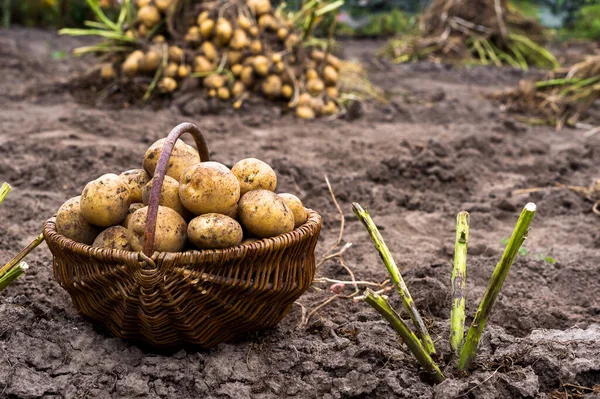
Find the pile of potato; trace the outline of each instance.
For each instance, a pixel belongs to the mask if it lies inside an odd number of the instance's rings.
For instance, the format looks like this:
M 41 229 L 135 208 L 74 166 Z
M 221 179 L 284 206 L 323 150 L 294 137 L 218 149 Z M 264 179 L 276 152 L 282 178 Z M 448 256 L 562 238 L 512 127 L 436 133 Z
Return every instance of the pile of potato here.
M 129 79 L 141 75 L 153 78 L 159 71 L 158 90 L 163 93 L 173 93 L 187 81 L 196 80 L 204 95 L 232 102 L 234 108 L 239 108 L 250 92 L 258 93 L 271 100 L 286 103 L 301 118 L 311 119 L 320 115 L 331 115 L 338 112 L 338 79 L 341 63 L 339 59 L 320 50 L 310 50 L 292 21 L 273 9 L 269 0 L 246 0 L 235 3 L 226 1 L 205 2 L 198 6 L 197 13 L 187 21 L 187 32 L 181 41 L 171 37 L 166 27 L 166 15 L 174 0 L 137 0 L 137 22 L 126 31 L 129 37 L 139 39 L 140 43 L 149 43 L 102 66 L 101 77 L 106 80 Z
M 276 194 L 277 177 L 271 166 L 255 158 L 240 159 L 231 169 L 218 162 L 201 162 L 197 150 L 178 139 L 171 155 L 160 194 L 159 207 L 155 233 L 154 250 L 162 252 L 179 252 L 190 248 L 207 249 L 222 249 L 289 232 L 307 221 L 307 212 L 299 198 L 291 194 Z M 81 195 L 70 199 L 61 206 L 56 217 L 56 226 L 59 233 L 80 243 L 106 248 L 134 251 L 142 251 L 150 191 L 153 183 L 153 176 L 165 139 L 161 139 L 148 148 L 143 160 L 143 169 L 133 169 L 119 174 L 105 174 L 87 184 Z

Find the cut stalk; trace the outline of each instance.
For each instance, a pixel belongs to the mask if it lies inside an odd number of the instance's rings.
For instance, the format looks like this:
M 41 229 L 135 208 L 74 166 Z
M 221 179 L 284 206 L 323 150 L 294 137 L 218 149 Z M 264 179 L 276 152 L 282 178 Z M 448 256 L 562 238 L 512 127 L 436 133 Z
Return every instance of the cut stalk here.
M 23 274 L 29 267 L 27 263 L 21 262 L 6 273 L 4 275 L 0 275 L 0 292 L 2 291 L 15 280 Z
M 28 254 L 42 242 L 45 240 L 43 234 L 38 235 L 29 245 L 22 250 L 13 258 L 5 265 L 0 269 L 0 278 L 4 278 L 4 275 L 9 272 L 16 265 Z
M 392 327 L 401 337 L 404 342 L 420 364 L 433 378 L 436 383 L 442 382 L 445 378 L 439 367 L 430 356 L 428 352 L 421 343 L 418 338 L 383 297 L 379 295 L 367 288 L 364 292 L 364 301 L 370 305 L 388 321 Z
M 485 326 L 498 295 L 522 244 L 527 237 L 529 226 L 536 212 L 536 205 L 533 203 L 528 203 L 524 208 L 518 220 L 500 261 L 495 268 L 486 291 L 480 303 L 477 311 L 468 332 L 464 345 L 461 351 L 458 368 L 464 370 L 468 368 L 475 357 L 477 348 L 479 344 Z
M 352 204 L 354 213 L 361 221 L 368 231 L 383 262 L 387 269 L 396 288 L 402 299 L 403 304 L 406 310 L 409 314 L 421 338 L 424 347 L 428 354 L 436 354 L 433 342 L 421 317 L 416 307 L 408 289 L 404 281 L 389 249 L 386 245 L 376 225 L 368 213 L 357 203 Z
M 7 195 L 10 191 L 12 187 L 7 183 L 5 181 L 0 188 L 0 204 L 3 202 Z
M 450 345 L 453 352 L 460 357 L 460 351 L 462 347 L 464 338 L 466 278 L 466 267 L 467 251 L 469 232 L 469 213 L 462 211 L 457 216 L 456 235 L 454 261 L 452 276 L 452 302 L 450 318 Z

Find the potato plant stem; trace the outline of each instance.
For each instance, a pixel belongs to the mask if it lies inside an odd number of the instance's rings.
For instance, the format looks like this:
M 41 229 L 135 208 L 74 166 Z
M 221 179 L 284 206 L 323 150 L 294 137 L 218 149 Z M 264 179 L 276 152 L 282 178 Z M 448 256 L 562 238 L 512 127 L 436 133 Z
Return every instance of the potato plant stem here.
M 0 204 L 3 202 L 7 195 L 10 191 L 11 190 L 11 186 L 7 183 L 5 181 L 0 188 Z
M 464 211 L 457 214 L 456 235 L 454 261 L 451 280 L 452 286 L 452 290 L 451 295 L 452 299 L 450 319 L 450 346 L 455 355 L 460 357 L 460 351 L 463 343 L 464 335 L 465 311 L 466 270 L 467 251 L 469 232 L 469 213 Z
M 433 342 L 421 317 L 416 307 L 408 289 L 404 281 L 389 249 L 386 245 L 376 225 L 368 213 L 357 203 L 353 203 L 352 207 L 355 214 L 361 221 L 368 231 L 382 260 L 386 267 L 396 288 L 402 299 L 403 304 L 406 310 L 409 314 L 421 338 L 423 346 L 428 354 L 436 354 Z
M 0 276 L 0 292 L 2 291 L 16 279 L 24 273 L 29 267 L 26 262 L 21 262 L 11 269 L 6 273 Z
M 388 321 L 392 327 L 401 337 L 404 342 L 420 364 L 432 377 L 436 383 L 442 382 L 445 378 L 438 365 L 433 360 L 418 338 L 383 297 L 379 295 L 367 288 L 364 293 L 364 301 L 370 305 Z
M 12 268 L 16 265 L 28 254 L 42 242 L 45 240 L 43 234 L 38 235 L 29 245 L 22 250 L 5 265 L 0 269 L 0 279 L 4 278 L 4 275 L 10 272 Z
M 524 208 L 518 220 L 500 261 L 496 266 L 489 283 L 486 291 L 480 303 L 477 311 L 468 332 L 464 345 L 461 351 L 458 368 L 464 370 L 468 368 L 475 357 L 478 345 L 490 313 L 504 282 L 517 255 L 521 246 L 527 237 L 529 226 L 536 212 L 536 205 L 533 203 L 528 203 Z

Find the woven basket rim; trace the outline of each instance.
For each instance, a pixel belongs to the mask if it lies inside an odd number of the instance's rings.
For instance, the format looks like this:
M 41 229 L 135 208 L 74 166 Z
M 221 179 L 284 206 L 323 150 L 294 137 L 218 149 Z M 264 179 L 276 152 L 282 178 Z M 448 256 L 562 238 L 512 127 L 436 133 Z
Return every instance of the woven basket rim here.
M 155 251 L 151 257 L 153 261 L 171 260 L 176 257 L 175 262 L 186 264 L 201 263 L 207 259 L 215 261 L 222 259 L 231 260 L 249 256 L 258 256 L 277 249 L 287 247 L 298 241 L 305 239 L 321 229 L 322 217 L 314 210 L 306 208 L 308 217 L 306 222 L 292 231 L 274 237 L 264 238 L 254 242 L 223 249 L 194 249 L 183 252 L 161 252 Z M 43 232 L 45 239 L 64 249 L 68 247 L 75 252 L 96 259 L 101 258 L 105 260 L 110 259 L 115 262 L 124 263 L 136 263 L 142 261 L 145 257 L 142 252 L 112 249 L 97 247 L 77 242 L 59 233 L 56 229 L 56 216 L 52 216 L 44 224 Z

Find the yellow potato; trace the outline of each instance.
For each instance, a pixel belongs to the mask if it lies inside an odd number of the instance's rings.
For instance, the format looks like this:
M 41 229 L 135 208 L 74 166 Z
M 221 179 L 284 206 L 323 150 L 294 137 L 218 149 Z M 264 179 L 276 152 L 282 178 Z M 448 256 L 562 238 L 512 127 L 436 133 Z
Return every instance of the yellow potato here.
M 83 217 L 81 213 L 80 203 L 81 195 L 67 200 L 59 209 L 56 218 L 56 224 L 57 232 L 77 242 L 89 245 L 91 245 L 96 237 L 100 232 L 99 228 L 87 222 Z
M 225 79 L 222 75 L 212 74 L 204 78 L 203 83 L 204 87 L 211 89 L 218 89 L 224 86 L 225 84 Z
M 226 45 L 231 39 L 233 33 L 233 29 L 231 23 L 227 19 L 223 18 L 219 18 L 216 25 L 215 32 L 216 39 L 218 43 L 222 46 Z
M 271 191 L 265 190 L 252 190 L 243 195 L 239 202 L 238 216 L 242 224 L 248 232 L 257 237 L 262 238 L 271 237 L 290 232 L 294 229 L 294 215 L 283 199 Z
M 309 80 L 308 80 L 306 84 L 306 88 L 309 93 L 314 96 L 316 96 L 321 93 L 324 89 L 325 86 L 321 80 L 317 78 Z
M 313 109 L 309 106 L 303 105 L 297 107 L 296 112 L 297 116 L 303 119 L 314 119 L 315 117 L 315 113 Z
M 170 157 L 166 173 L 166 175 L 171 176 L 178 181 L 184 169 L 192 165 L 201 162 L 200 157 L 196 149 L 188 145 L 181 140 L 177 140 Z M 165 141 L 167 139 L 160 139 L 151 145 L 146 152 L 143 161 L 143 168 L 151 175 L 153 175 Z
M 202 56 L 197 56 L 194 60 L 194 72 L 199 73 L 203 73 L 210 72 L 214 69 L 213 65 L 206 57 Z
M 133 76 L 138 72 L 139 68 L 139 64 L 141 60 L 144 56 L 144 53 L 140 50 L 135 50 L 127 56 L 122 66 L 123 73 L 129 76 Z
M 249 238 L 245 238 L 240 244 L 240 245 L 244 245 L 249 244 L 260 241 L 258 238 L 254 238 L 250 237 Z
M 161 93 L 171 93 L 176 90 L 177 86 L 177 82 L 171 77 L 164 77 L 159 81 L 158 86 L 158 88 Z
M 247 4 L 253 14 L 257 15 L 257 16 L 269 13 L 271 10 L 271 5 L 270 0 L 248 0 Z
M 222 87 L 217 90 L 217 94 L 221 100 L 225 101 L 229 99 L 230 97 L 230 93 L 229 89 L 225 87 Z
M 143 208 L 145 205 L 142 203 L 132 203 L 129 208 L 125 217 L 121 224 L 123 227 L 127 228 L 132 215 L 139 209 Z
M 230 43 L 229 44 L 232 49 L 237 50 L 241 50 L 248 46 L 249 42 L 249 40 L 245 31 L 241 29 L 235 29 L 233 33 L 233 36 Z
M 338 78 L 338 73 L 335 68 L 329 65 L 324 68 L 323 73 L 323 77 L 326 85 L 329 86 L 334 86 L 337 84 Z
M 87 184 L 82 193 L 80 203 L 82 215 L 87 222 L 98 226 L 105 227 L 120 224 L 125 217 L 131 203 L 131 193 L 128 184 L 115 174 L 105 174 Z
M 229 51 L 227 54 L 227 62 L 229 66 L 234 66 L 238 64 L 242 61 L 243 54 L 239 51 Z
M 286 193 L 281 193 L 283 194 L 278 194 L 280 198 L 282 198 L 293 213 L 294 215 L 294 228 L 298 227 L 305 223 L 308 217 L 307 212 L 300 199 L 296 196 L 292 194 Z
M 170 46 L 168 49 L 168 55 L 169 61 L 173 62 L 178 63 L 182 62 L 184 58 L 184 53 L 183 49 L 177 46 Z
M 188 29 L 188 31 L 184 38 L 185 41 L 193 44 L 197 44 L 201 39 L 200 29 L 197 27 L 193 26 Z
M 253 85 L 254 81 L 254 77 L 253 72 L 254 74 L 254 69 L 250 66 L 249 65 L 243 67 L 240 75 L 240 79 L 244 86 L 249 87 Z
M 212 36 L 214 27 L 215 25 L 214 20 L 210 19 L 205 19 L 207 20 L 203 20 L 199 26 L 199 31 L 200 35 L 206 39 L 210 38 Z
M 259 55 L 255 57 L 253 61 L 253 65 L 254 69 L 258 75 L 262 76 L 266 76 L 268 73 L 270 65 L 269 62 L 268 58 L 262 55 Z
M 158 210 L 155 234 L 154 250 L 160 252 L 179 252 L 184 248 L 187 237 L 187 224 L 180 214 L 168 207 L 159 206 Z M 132 250 L 140 252 L 143 248 L 148 207 L 143 207 L 135 212 L 132 216 L 128 225 L 129 239 Z
M 120 174 L 119 176 L 122 180 L 126 182 L 130 190 L 131 196 L 131 203 L 137 203 L 142 202 L 142 191 L 144 186 L 150 181 L 151 177 L 144 169 L 131 169 Z
M 162 56 L 158 52 L 154 50 L 149 50 L 139 62 L 139 70 L 146 72 L 154 72 L 159 66 L 162 60 Z
M 241 28 L 245 30 L 248 30 L 252 25 L 250 19 L 243 15 L 239 15 L 237 19 L 238 26 Z
M 197 25 L 200 25 L 203 21 L 208 19 L 209 17 L 209 11 L 204 11 L 200 13 L 197 19 Z
M 223 214 L 230 217 L 234 219 L 237 219 L 238 208 L 238 204 L 237 203 L 227 211 L 225 212 L 223 212 Z
M 208 213 L 225 213 L 231 209 L 238 201 L 240 197 L 240 186 L 236 177 L 226 166 L 216 162 L 202 162 L 191 166 L 186 169 L 181 176 L 180 181 L 179 195 L 182 202 L 186 209 L 197 215 Z
M 244 84 L 242 82 L 238 81 L 236 81 L 233 86 L 232 89 L 231 93 L 234 97 L 238 97 L 239 96 L 244 92 L 245 88 Z
M 92 246 L 97 247 L 113 249 L 132 251 L 129 243 L 129 235 L 128 230 L 124 227 L 119 225 L 110 227 L 101 232 L 93 242 Z
M 336 106 L 335 102 L 331 101 L 327 101 L 326 103 L 320 106 L 320 113 L 323 115 L 331 115 L 335 114 L 338 110 L 337 106 Z
M 196 217 L 190 221 L 187 232 L 189 240 L 197 247 L 201 249 L 221 249 L 239 245 L 243 237 L 243 232 L 239 223 L 231 217 L 222 214 L 214 213 L 209 213 Z
M 253 190 L 262 189 L 272 191 L 276 190 L 277 182 L 277 177 L 274 171 L 267 163 L 255 158 L 249 158 L 238 161 L 230 171 L 236 176 L 240 186 L 240 193 L 242 196 L 249 191 Z
M 161 11 L 165 12 L 172 3 L 173 0 L 155 0 L 155 3 L 158 9 Z
M 112 64 L 108 63 L 103 65 L 102 66 L 100 72 L 101 78 L 104 80 L 110 80 L 115 78 L 116 77 L 116 73 Z
M 338 95 L 338 91 L 336 87 L 327 87 L 326 89 L 326 93 L 329 98 L 334 100 L 337 99 Z
M 183 78 L 188 77 L 191 72 L 191 67 L 188 65 L 180 65 L 177 73 L 178 77 Z
M 281 94 L 285 99 L 289 99 L 291 98 L 293 94 L 293 90 L 292 86 L 285 84 L 287 85 L 283 85 L 281 90 Z
M 171 208 L 180 214 L 184 218 L 188 216 L 188 212 L 180 201 L 179 194 L 179 182 L 170 176 L 165 176 L 160 192 L 159 205 Z M 155 178 L 153 178 L 144 186 L 142 196 L 143 204 L 147 206 L 149 205 L 149 200 L 153 182 L 154 182 Z
M 212 62 L 217 58 L 218 54 L 216 47 L 210 42 L 209 41 L 205 41 L 201 46 L 200 48 L 206 58 L 207 59 Z
M 179 67 L 177 63 L 172 62 L 167 65 L 167 66 L 164 70 L 163 75 L 167 77 L 173 78 L 177 76 L 178 69 Z
M 236 64 L 231 67 L 231 71 L 234 76 L 235 77 L 239 77 L 242 71 L 243 67 L 241 64 Z
M 265 95 L 270 98 L 274 98 L 280 96 L 281 94 L 282 83 L 280 78 L 276 75 L 270 75 L 262 82 L 262 90 Z
M 137 19 L 142 22 L 142 23 L 146 28 L 150 29 L 156 25 L 160 20 L 161 16 L 159 10 L 155 6 L 151 5 L 145 5 L 139 9 L 137 15 Z
M 311 68 L 306 71 L 305 76 L 307 81 L 314 79 L 316 79 L 319 77 L 317 72 L 315 69 Z

